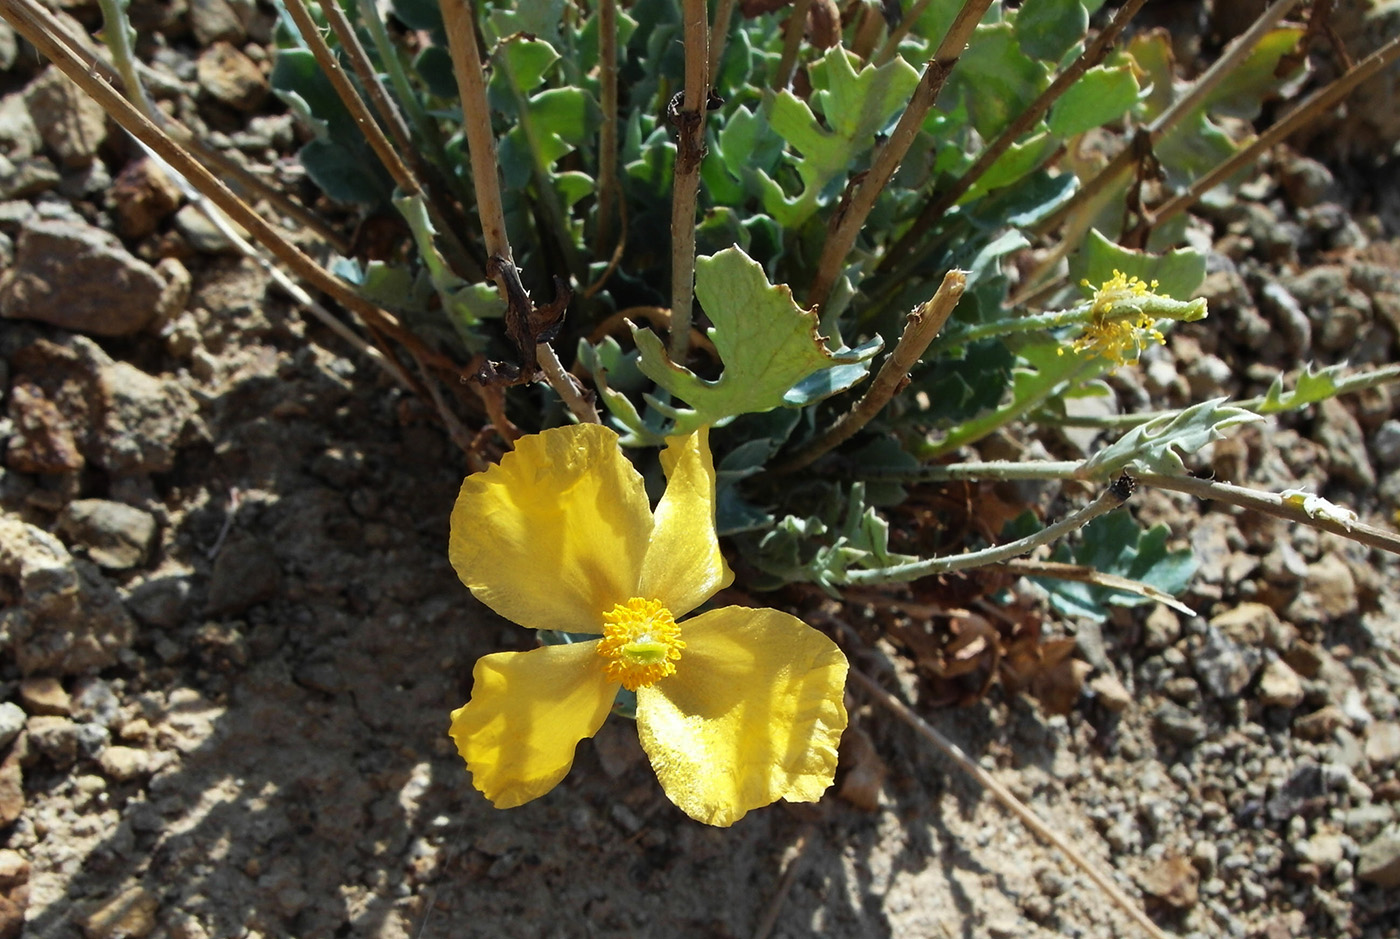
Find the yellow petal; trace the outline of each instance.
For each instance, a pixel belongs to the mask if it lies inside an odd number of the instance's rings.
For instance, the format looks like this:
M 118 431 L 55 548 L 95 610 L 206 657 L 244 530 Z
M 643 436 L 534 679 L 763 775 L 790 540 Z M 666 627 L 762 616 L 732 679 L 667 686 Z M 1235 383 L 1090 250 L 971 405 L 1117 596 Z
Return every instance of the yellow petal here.
M 840 737 L 848 721 L 842 698 L 848 662 L 832 640 L 789 614 L 769 609 L 726 607 L 681 623 L 686 648 L 674 674 L 638 691 L 637 722 L 640 739 L 667 797 L 692 818 L 713 825 L 730 826 L 751 809 L 779 800 L 816 802 L 833 781 Z
M 715 527 L 715 473 L 708 443 L 708 427 L 694 434 L 670 439 L 660 458 L 668 479 L 667 488 L 656 510 L 651 542 L 643 561 L 638 596 L 659 600 L 677 619 L 694 609 L 732 581 L 733 575 L 720 553 Z
M 611 710 L 618 686 L 605 680 L 593 642 L 548 646 L 526 652 L 507 652 L 484 656 L 474 665 L 472 698 L 466 705 L 452 712 L 451 735 L 472 776 L 473 784 L 498 808 L 511 808 L 544 795 L 562 780 L 571 767 L 578 742 L 595 734 Z
M 465 479 L 452 514 L 449 554 L 454 569 L 476 597 L 503 616 L 523 626 L 600 634 L 602 613 L 636 595 L 639 572 L 653 522 L 640 475 L 621 454 L 616 433 L 600 425 L 588 424 L 556 428 L 521 438 L 499 464 Z

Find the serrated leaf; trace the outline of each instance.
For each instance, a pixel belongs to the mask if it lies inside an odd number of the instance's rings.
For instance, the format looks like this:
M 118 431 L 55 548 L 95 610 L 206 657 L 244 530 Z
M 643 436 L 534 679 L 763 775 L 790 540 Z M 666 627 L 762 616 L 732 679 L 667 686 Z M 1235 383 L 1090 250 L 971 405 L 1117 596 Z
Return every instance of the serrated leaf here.
M 1185 248 L 1162 255 L 1125 248 L 1114 243 L 1096 230 L 1092 230 L 1069 262 L 1070 276 L 1074 284 L 1088 280 L 1091 289 L 1109 280 L 1116 270 L 1129 277 L 1136 276 L 1145 283 L 1158 282 L 1155 292 L 1184 301 L 1194 295 L 1204 281 L 1206 259 L 1202 253 L 1192 248 Z
M 1099 66 L 1089 70 L 1067 90 L 1054 105 L 1048 121 L 1051 131 L 1060 138 L 1067 138 L 1118 119 L 1128 112 L 1138 100 L 1140 87 L 1130 65 L 1115 67 Z
M 1158 525 L 1147 531 L 1142 530 L 1127 511 L 1117 511 L 1094 520 L 1082 530 L 1075 546 L 1060 544 L 1053 555 L 1053 561 L 1084 565 L 1101 572 L 1144 583 L 1170 595 L 1178 594 L 1188 586 L 1197 566 L 1195 558 L 1188 549 L 1169 551 L 1166 546 L 1169 530 L 1166 525 Z M 1061 614 L 1101 621 L 1107 617 L 1109 605 L 1136 606 L 1154 601 L 1140 595 L 1084 583 L 1044 578 L 1032 578 L 1048 592 L 1052 606 Z
M 738 247 L 696 260 L 696 295 L 714 325 L 708 332 L 724 366 L 719 379 L 710 382 L 671 362 L 660 339 L 649 329 L 633 328 L 642 371 L 662 388 L 691 407 L 661 407 L 677 421 L 670 433 L 679 434 L 724 421 L 738 414 L 766 411 L 789 403 L 787 397 L 800 382 L 821 371 L 842 366 L 867 366 L 880 345 L 868 343 L 856 350 L 829 351 L 818 331 L 817 313 L 799 308 L 786 285 L 771 285 L 761 267 Z
M 1338 392 L 1337 379 L 1346 368 L 1345 364 L 1332 365 L 1316 370 L 1311 362 L 1297 377 L 1294 390 L 1284 391 L 1283 374 L 1276 376 L 1260 405 L 1252 409 L 1258 413 L 1266 415 L 1301 408 L 1334 397 Z
M 1196 451 L 1207 444 L 1224 437 L 1224 432 L 1232 427 L 1263 420 L 1259 415 L 1242 408 L 1225 405 L 1226 398 L 1220 397 L 1189 407 L 1176 414 L 1163 416 L 1147 422 L 1124 434 L 1121 438 L 1083 462 L 1074 473 L 1079 478 L 1105 480 L 1113 478 L 1131 466 L 1141 471 L 1165 475 L 1185 475 L 1187 471 L 1182 456 Z

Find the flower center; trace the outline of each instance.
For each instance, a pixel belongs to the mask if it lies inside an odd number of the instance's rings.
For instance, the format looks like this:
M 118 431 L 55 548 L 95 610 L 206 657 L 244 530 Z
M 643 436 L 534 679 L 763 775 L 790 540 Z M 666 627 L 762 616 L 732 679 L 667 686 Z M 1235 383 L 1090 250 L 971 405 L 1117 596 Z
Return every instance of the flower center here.
M 604 671 L 609 679 L 619 682 L 629 691 L 652 684 L 675 671 L 675 664 L 685 646 L 671 612 L 658 601 L 635 597 L 616 606 L 603 616 L 603 635 L 596 652 L 605 659 Z

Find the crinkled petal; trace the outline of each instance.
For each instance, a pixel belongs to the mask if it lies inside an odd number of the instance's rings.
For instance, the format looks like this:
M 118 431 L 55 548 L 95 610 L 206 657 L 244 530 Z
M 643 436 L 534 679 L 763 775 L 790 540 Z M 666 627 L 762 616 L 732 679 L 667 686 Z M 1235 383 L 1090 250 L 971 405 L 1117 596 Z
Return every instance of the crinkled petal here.
M 610 711 L 619 686 L 604 677 L 596 651 L 597 641 L 548 646 L 526 652 L 506 652 L 484 656 L 474 665 L 472 699 L 452 713 L 450 733 L 472 776 L 473 783 L 498 809 L 515 807 L 544 795 L 562 780 L 571 767 L 578 742 L 597 733 Z
M 499 464 L 465 479 L 452 514 L 449 554 L 453 567 L 475 596 L 502 616 L 526 627 L 586 633 L 601 633 L 601 615 L 634 595 L 653 522 L 641 477 L 621 453 L 616 433 L 600 425 L 586 424 L 556 428 L 521 438 Z
M 695 820 L 718 826 L 730 826 L 750 810 L 779 800 L 817 801 L 833 781 L 839 741 L 848 721 L 843 698 L 848 663 L 831 639 L 788 614 L 776 610 L 726 607 L 681 623 L 686 647 L 673 675 L 638 690 L 637 723 L 641 743 L 668 798 Z
M 708 443 L 708 427 L 690 435 L 670 438 L 660 458 L 668 479 L 667 488 L 656 510 L 652 538 L 644 559 L 638 595 L 658 600 L 678 618 L 693 610 L 733 580 L 733 575 L 720 552 L 715 527 L 715 473 Z

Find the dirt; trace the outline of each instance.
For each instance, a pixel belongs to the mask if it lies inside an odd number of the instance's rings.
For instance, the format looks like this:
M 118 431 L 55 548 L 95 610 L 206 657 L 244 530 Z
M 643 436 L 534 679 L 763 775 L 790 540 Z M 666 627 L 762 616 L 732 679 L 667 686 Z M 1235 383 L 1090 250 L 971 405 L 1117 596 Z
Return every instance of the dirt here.
M 0 201 L 0 271 L 23 269 L 27 231 L 46 233 L 40 264 L 60 266 L 90 249 L 155 288 L 140 302 L 109 295 L 133 325 L 118 332 L 9 318 L 0 322 L 0 734 L 0 936 L 66 937 L 749 937 L 1100 937 L 1141 935 L 1088 881 L 884 708 L 853 688 L 843 776 L 822 803 L 757 810 L 727 831 L 694 824 L 663 798 L 629 724 L 610 720 L 554 793 L 516 810 L 495 811 L 475 792 L 446 734 L 448 711 L 467 700 L 472 662 L 486 652 L 529 647 L 531 636 L 476 604 L 446 563 L 447 516 L 466 465 L 427 409 L 271 288 L 266 273 L 178 215 L 118 135 L 84 120 L 69 139 L 23 119 L 28 87 L 68 102 L 34 61 L 19 55 L 0 81 L 0 150 L 27 182 Z M 1400 590 L 1396 558 L 1332 536 L 1149 489 L 1132 502 L 1141 522 L 1165 522 L 1202 563 L 1185 601 L 1199 616 L 1146 607 L 1102 623 L 1056 622 L 1095 671 L 1068 716 L 1053 716 L 1000 686 L 969 707 L 933 707 L 904 647 L 888 641 L 846 647 L 853 664 L 897 691 L 1146 905 L 1168 934 L 1193 937 L 1400 937 Z M 1400 218 L 1392 165 L 1322 164 L 1280 150 L 1233 206 L 1202 212 L 1195 236 L 1211 246 L 1210 320 L 1182 328 L 1113 384 L 1126 404 L 1177 405 L 1213 394 L 1253 395 L 1305 361 L 1387 364 L 1400 352 Z M 1387 526 L 1400 508 L 1400 407 L 1383 388 L 1246 430 L 1201 455 L 1201 467 L 1270 490 L 1304 486 Z M 236 149 L 285 175 L 292 136 L 270 103 L 253 117 L 198 91 L 192 60 L 199 47 L 228 42 L 263 63 L 267 11 L 199 1 L 165 25 L 170 43 L 154 53 Z M 822 604 L 799 592 L 782 595 L 818 626 L 869 623 L 861 604 Z M 56 223 L 73 252 L 52 248 Z M 128 233 L 115 248 L 97 229 Z M 1047 440 L 1057 453 L 1088 443 Z

